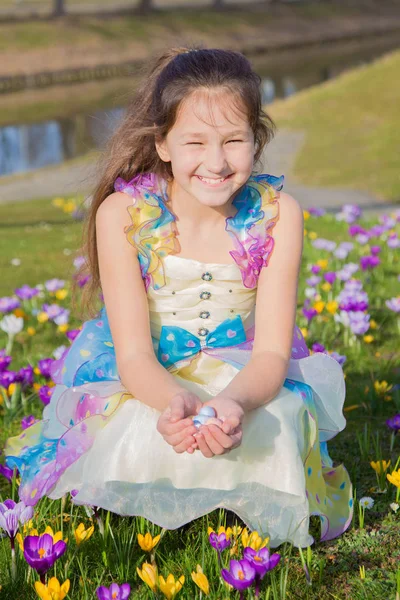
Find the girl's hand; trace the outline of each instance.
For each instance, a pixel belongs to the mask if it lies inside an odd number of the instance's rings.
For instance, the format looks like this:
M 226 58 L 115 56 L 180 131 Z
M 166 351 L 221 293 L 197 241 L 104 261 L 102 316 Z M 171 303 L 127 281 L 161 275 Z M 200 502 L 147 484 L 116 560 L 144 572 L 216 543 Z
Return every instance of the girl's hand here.
M 205 406 L 210 406 L 215 409 L 218 418 L 223 418 L 223 422 L 221 426 L 213 425 L 202 425 L 195 436 L 197 445 L 192 448 L 194 449 L 198 448 L 204 456 L 210 458 L 215 455 L 221 455 L 228 452 L 234 448 L 240 446 L 242 439 L 242 421 L 244 414 L 243 408 L 234 400 L 226 396 L 220 395 L 202 405 Z
M 174 396 L 167 407 L 160 416 L 157 423 L 157 430 L 163 437 L 166 442 L 172 446 L 175 452 L 180 453 L 187 451 L 191 453 L 195 452 L 193 446 L 196 442 L 193 434 L 197 432 L 197 428 L 193 425 L 193 421 L 190 417 L 198 413 L 202 405 L 201 401 L 194 393 L 184 390 Z

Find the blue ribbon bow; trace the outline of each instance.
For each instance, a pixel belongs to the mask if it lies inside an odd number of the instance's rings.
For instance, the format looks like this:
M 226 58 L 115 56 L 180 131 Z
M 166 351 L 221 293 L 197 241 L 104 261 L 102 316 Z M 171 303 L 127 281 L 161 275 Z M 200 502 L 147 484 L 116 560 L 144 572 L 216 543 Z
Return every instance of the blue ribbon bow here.
M 225 347 L 237 345 L 246 341 L 246 334 L 241 317 L 238 314 L 236 317 L 226 319 L 221 323 L 202 340 L 198 337 L 187 330 L 183 328 L 175 326 L 163 326 L 161 330 L 157 358 L 162 365 L 167 368 L 181 360 L 183 360 L 197 354 L 205 347 L 214 348 Z

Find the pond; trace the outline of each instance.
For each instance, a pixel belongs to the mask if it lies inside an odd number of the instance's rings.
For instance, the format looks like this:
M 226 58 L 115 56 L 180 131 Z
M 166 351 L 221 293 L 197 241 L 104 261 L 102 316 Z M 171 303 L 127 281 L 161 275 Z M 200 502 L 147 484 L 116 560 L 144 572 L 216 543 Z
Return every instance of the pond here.
M 12 114 L 13 110 L 3 108 L 18 103 L 19 114 L 27 114 L 27 106 L 32 105 L 29 119 L 16 120 L 14 115 L 0 127 L 0 176 L 31 171 L 42 167 L 61 163 L 69 159 L 82 156 L 91 150 L 102 146 L 123 116 L 129 97 L 128 88 L 131 84 L 126 80 L 127 91 L 110 97 L 110 81 L 90 84 L 95 91 L 92 103 L 83 102 L 86 88 L 79 84 L 67 86 L 70 97 L 74 99 L 72 109 L 65 103 L 57 105 L 56 96 L 52 99 L 52 88 L 40 92 L 45 98 L 49 109 L 39 110 L 40 118 L 35 122 L 35 106 L 31 90 L 9 94 L 0 98 L 0 110 L 5 114 Z M 397 33 L 374 38 L 370 37 L 356 40 L 273 52 L 249 58 L 262 79 L 263 102 L 267 105 L 277 98 L 285 98 L 303 89 L 336 77 L 345 70 L 370 62 L 387 52 L 400 46 Z

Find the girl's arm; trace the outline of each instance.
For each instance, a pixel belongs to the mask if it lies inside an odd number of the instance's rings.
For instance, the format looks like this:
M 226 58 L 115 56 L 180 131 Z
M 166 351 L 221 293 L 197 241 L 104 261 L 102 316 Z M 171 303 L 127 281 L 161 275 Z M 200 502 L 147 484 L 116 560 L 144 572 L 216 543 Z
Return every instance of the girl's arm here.
M 277 395 L 285 380 L 291 354 L 296 312 L 298 279 L 302 256 L 304 231 L 303 212 L 297 201 L 286 193 L 280 193 L 280 217 L 273 231 L 275 245 L 268 266 L 262 269 L 258 282 L 255 318 L 255 337 L 251 359 L 220 394 L 221 400 L 228 398 L 235 401 L 246 411 L 267 403 Z M 213 400 L 218 403 L 218 396 Z
M 122 383 L 133 396 L 149 406 L 161 411 L 165 410 L 172 398 L 177 394 L 185 391 L 176 380 L 157 360 L 152 344 L 147 296 L 143 282 L 136 249 L 127 240 L 124 232 L 124 228 L 132 224 L 127 208 L 132 202 L 132 198 L 123 193 L 113 193 L 104 200 L 96 214 L 96 235 L 101 284 L 115 350 L 117 366 Z

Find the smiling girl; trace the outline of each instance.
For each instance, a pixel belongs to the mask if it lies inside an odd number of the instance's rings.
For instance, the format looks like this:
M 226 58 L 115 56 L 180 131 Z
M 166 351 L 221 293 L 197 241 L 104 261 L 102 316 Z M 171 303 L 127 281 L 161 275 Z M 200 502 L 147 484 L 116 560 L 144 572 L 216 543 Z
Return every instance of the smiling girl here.
M 272 548 L 287 540 L 306 547 L 314 540 L 309 532 L 309 514 L 321 516 L 321 539 L 328 540 L 344 532 L 352 518 L 352 489 L 345 467 L 333 465 L 325 443 L 346 426 L 342 411 L 345 394 L 344 376 L 339 363 L 324 353 L 310 354 L 295 321 L 298 279 L 303 245 L 303 213 L 296 199 L 281 191 L 284 178 L 257 172 L 257 165 L 274 132 L 274 125 L 261 107 L 260 79 L 242 53 L 218 49 L 179 48 L 167 51 L 150 64 L 148 72 L 121 125 L 111 141 L 89 213 L 86 230 L 86 272 L 90 277 L 83 300 L 92 313 L 71 346 L 53 367 L 54 392 L 41 421 L 7 444 L 8 465 L 21 470 L 20 498 L 33 505 L 44 495 L 54 499 L 73 491 L 74 502 L 95 505 L 125 515 L 140 515 L 165 528 L 176 528 L 221 506 L 235 512 L 249 527 L 269 536 Z M 101 289 L 104 304 L 99 312 L 94 302 Z

